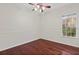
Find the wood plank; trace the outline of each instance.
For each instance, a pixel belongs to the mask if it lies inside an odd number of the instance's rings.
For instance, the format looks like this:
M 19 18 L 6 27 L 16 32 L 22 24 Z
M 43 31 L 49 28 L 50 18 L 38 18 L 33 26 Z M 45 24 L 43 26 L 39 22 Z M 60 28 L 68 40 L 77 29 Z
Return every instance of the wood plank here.
M 63 44 L 55 42 L 50 41 L 43 39 L 39 39 L 28 43 L 17 46 L 3 51 L 0 51 L 0 55 L 79 55 L 79 48 L 77 47 L 75 47 Z

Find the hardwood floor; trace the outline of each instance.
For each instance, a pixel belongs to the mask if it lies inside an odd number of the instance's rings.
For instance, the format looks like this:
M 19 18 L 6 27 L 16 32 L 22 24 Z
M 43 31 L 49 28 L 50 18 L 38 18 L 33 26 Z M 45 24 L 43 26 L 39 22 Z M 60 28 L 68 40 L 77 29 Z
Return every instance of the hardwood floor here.
M 54 42 L 42 39 L 38 39 L 38 40 L 33 41 L 25 44 L 14 47 L 3 51 L 0 51 L 0 55 L 79 55 L 79 48 L 67 45 L 66 45 L 59 43 Z

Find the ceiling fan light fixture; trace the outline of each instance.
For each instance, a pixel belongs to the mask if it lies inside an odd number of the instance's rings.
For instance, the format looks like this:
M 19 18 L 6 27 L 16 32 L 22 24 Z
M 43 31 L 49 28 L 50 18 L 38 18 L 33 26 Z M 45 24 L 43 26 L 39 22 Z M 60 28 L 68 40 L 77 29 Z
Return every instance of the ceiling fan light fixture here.
M 36 11 L 39 9 L 35 8 L 33 9 Z
M 40 7 L 38 4 L 37 6 L 38 10 Z
M 45 10 L 47 8 L 43 6 L 42 9 L 43 10 Z
M 51 6 L 49 5 L 45 5 L 42 3 L 30 3 L 28 4 L 33 5 L 33 11 L 35 11 L 44 12 L 46 8 L 51 8 Z

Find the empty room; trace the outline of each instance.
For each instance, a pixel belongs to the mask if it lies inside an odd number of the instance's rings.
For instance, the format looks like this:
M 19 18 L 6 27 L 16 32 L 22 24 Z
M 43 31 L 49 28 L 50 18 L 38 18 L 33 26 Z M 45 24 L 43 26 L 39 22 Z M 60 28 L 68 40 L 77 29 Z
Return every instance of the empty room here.
M 78 22 L 79 18 L 79 3 L 0 3 L 0 55 L 79 55 L 79 20 Z

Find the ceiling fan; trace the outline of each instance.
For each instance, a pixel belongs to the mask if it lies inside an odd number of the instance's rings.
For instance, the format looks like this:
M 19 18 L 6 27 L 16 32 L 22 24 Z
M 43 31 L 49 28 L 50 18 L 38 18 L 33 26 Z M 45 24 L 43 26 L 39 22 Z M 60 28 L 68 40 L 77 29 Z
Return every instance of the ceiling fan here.
M 43 3 L 28 3 L 33 6 L 33 9 L 31 10 L 35 11 L 40 10 L 38 11 L 43 12 L 45 9 L 50 8 L 52 7 L 49 5 L 47 5 Z

